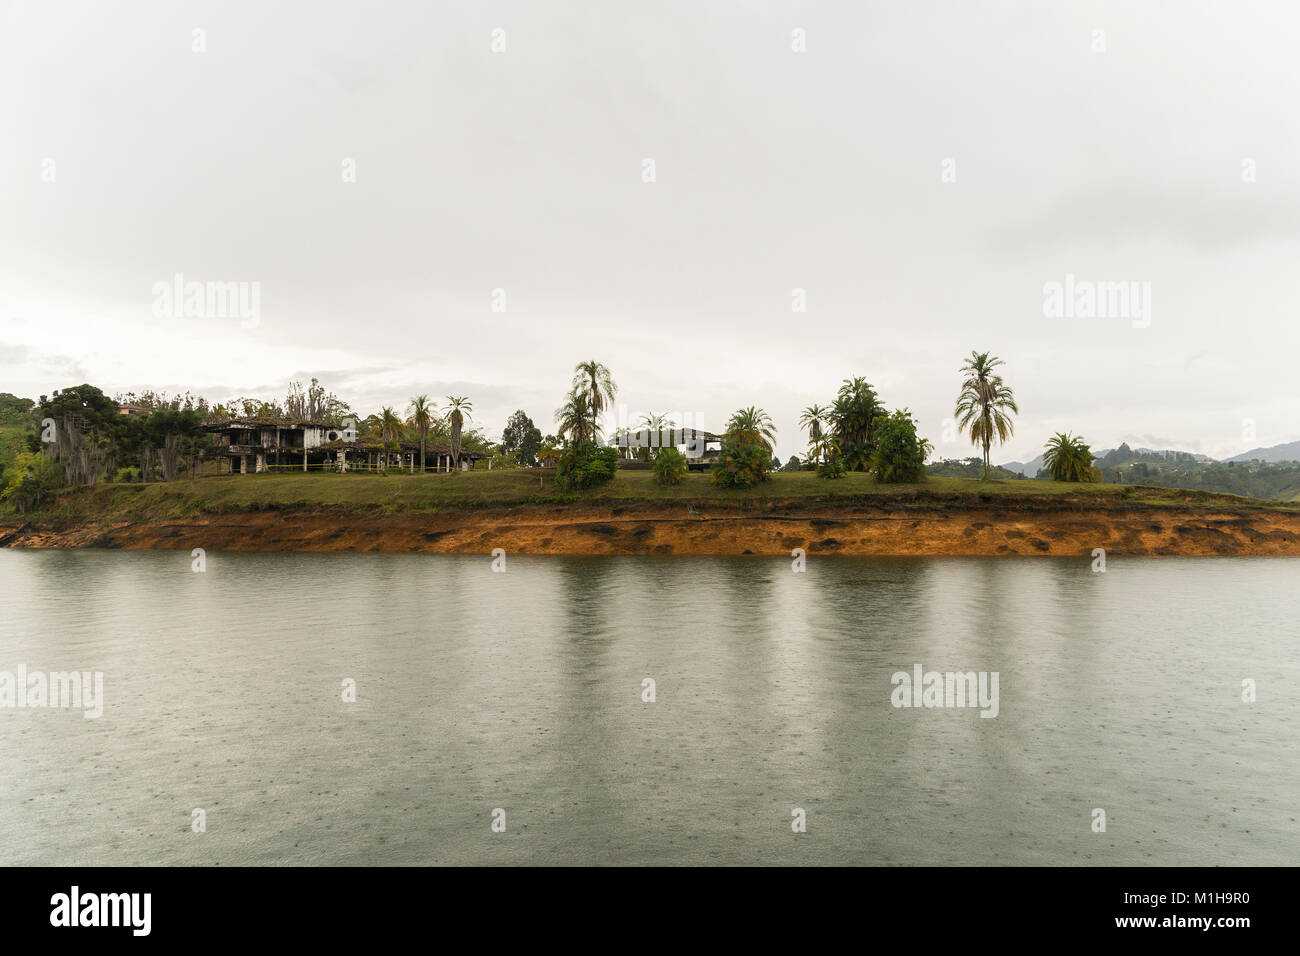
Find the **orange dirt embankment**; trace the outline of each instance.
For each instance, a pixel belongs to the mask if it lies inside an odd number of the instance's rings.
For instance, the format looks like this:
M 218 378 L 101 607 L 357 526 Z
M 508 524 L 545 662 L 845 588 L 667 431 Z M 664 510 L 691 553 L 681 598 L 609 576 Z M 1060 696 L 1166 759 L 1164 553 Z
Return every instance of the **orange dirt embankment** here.
M 1300 513 L 1254 508 L 1114 504 L 1064 505 L 1040 499 L 1030 505 L 989 503 L 955 508 L 890 505 L 849 507 L 815 502 L 765 503 L 752 507 L 698 505 L 698 515 L 678 504 L 569 505 L 449 510 L 432 514 L 363 514 L 320 511 L 259 511 L 132 523 L 108 520 L 66 526 L 12 523 L 0 528 L 0 545 L 34 548 L 94 548 L 265 551 L 487 553 L 498 546 L 510 553 L 601 555 L 607 554 L 786 555 L 797 546 L 811 553 L 856 555 L 979 556 L 1016 555 L 1079 556 L 1099 547 L 1114 553 L 1140 555 L 1300 555 Z

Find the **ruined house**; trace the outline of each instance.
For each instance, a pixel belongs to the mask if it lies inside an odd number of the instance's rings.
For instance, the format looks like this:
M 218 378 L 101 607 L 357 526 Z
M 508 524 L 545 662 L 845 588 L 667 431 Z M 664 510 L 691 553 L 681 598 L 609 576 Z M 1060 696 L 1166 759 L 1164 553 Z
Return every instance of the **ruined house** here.
M 324 421 L 242 418 L 208 424 L 203 427 L 212 434 L 215 456 L 228 461 L 228 473 L 266 472 L 270 467 L 299 466 L 305 471 L 311 465 L 324 465 L 332 456 L 322 447 L 334 442 L 356 440 L 355 424 Z
M 399 441 L 385 444 L 377 440 L 359 440 L 354 422 L 243 418 L 207 424 L 203 427 L 213 435 L 214 456 L 228 463 L 223 473 L 258 473 L 274 470 L 374 471 L 383 468 L 413 472 L 420 470 L 420 444 L 414 441 Z M 471 469 L 476 461 L 491 456 L 462 448 L 453 459 L 449 445 L 427 442 L 424 459 L 426 471 L 446 472 Z

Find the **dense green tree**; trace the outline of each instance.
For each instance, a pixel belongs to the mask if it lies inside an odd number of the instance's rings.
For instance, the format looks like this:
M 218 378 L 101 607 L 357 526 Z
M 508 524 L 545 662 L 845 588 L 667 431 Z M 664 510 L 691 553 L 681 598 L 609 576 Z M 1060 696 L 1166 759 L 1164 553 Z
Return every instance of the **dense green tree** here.
M 520 465 L 533 466 L 537 464 L 537 453 L 542 446 L 543 439 L 540 431 L 522 409 L 517 411 L 510 416 L 502 433 L 501 447 L 503 455 L 512 456 Z
M 921 481 L 925 475 L 924 463 L 929 449 L 928 442 L 918 436 L 915 421 L 907 409 L 901 409 L 879 420 L 876 432 L 876 447 L 873 457 L 873 471 L 877 480 L 891 483 Z
M 619 455 L 614 448 L 600 446 L 591 441 L 577 444 L 569 443 L 559 457 L 556 478 L 557 483 L 568 490 L 591 488 L 614 479 Z
M 843 381 L 828 415 L 845 468 L 851 471 L 861 471 L 870 469 L 872 455 L 875 449 L 875 432 L 879 419 L 885 412 L 874 389 L 862 376 Z
M 40 420 L 53 419 L 52 441 L 45 442 L 47 431 L 43 426 L 41 439 L 52 459 L 63 466 L 65 480 L 71 485 L 78 486 L 95 484 L 115 472 L 118 433 L 126 416 L 117 415 L 118 403 L 93 385 L 81 385 L 56 391 L 50 397 L 40 396 L 37 414 Z
M 8 473 L 8 481 L 0 492 L 0 503 L 20 513 L 35 510 L 48 501 L 64 483 L 63 468 L 40 452 L 22 452 L 16 458 Z
M 37 404 L 30 399 L 20 398 L 8 392 L 0 394 L 0 426 L 26 426 L 35 424 L 32 413 Z

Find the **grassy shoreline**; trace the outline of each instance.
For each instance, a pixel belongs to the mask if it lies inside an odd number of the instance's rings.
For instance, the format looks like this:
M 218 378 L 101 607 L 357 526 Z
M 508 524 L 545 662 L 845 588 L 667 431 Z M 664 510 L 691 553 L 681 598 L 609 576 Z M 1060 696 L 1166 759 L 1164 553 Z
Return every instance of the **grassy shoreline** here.
M 557 486 L 547 470 L 498 470 L 445 475 L 393 473 L 389 475 L 286 474 L 225 476 L 143 484 L 112 484 L 67 491 L 37 513 L 4 516 L 3 524 L 60 525 L 79 522 L 168 520 L 194 516 L 272 511 L 388 515 L 444 514 L 450 511 L 530 507 L 664 505 L 677 512 L 697 504 L 769 511 L 814 507 L 820 511 L 860 508 L 975 509 L 993 507 L 1023 511 L 1137 506 L 1184 507 L 1300 513 L 1300 504 L 1258 500 L 1219 493 L 1129 485 L 1085 484 L 1029 480 L 982 481 L 963 478 L 929 478 L 917 484 L 882 484 L 859 472 L 836 480 L 819 479 L 811 472 L 775 473 L 768 482 L 751 489 L 725 489 L 712 484 L 708 474 L 691 474 L 677 486 L 659 486 L 649 471 L 623 470 L 608 484 L 588 491 L 567 492 Z
M 935 478 L 911 485 L 881 485 L 862 473 L 829 482 L 807 472 L 779 474 L 762 486 L 744 490 L 715 487 L 707 475 L 693 475 L 678 486 L 660 487 L 649 472 L 623 471 L 607 486 L 568 494 L 535 470 L 436 475 L 280 475 L 228 476 L 141 485 L 105 485 L 68 492 L 42 512 L 0 521 L 0 546 L 24 548 L 90 548 L 180 550 L 476 553 L 599 555 L 789 555 L 795 547 L 819 554 L 940 556 L 995 555 L 1083 556 L 1100 547 L 1115 554 L 1300 556 L 1300 506 L 1174 489 L 1011 480 L 982 483 L 975 479 Z

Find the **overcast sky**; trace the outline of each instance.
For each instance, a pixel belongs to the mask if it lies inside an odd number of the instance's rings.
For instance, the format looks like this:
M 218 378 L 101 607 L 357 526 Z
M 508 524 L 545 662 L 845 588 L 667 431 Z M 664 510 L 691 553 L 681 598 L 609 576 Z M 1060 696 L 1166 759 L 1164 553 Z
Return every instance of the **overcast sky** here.
M 1300 287 L 1300 139 L 1296 122 L 1300 12 L 1287 3 L 653 2 L 272 3 L 2 1 L 0 5 L 0 389 L 31 397 L 70 385 L 280 397 L 289 379 L 316 376 L 363 414 L 421 393 L 469 395 L 477 421 L 497 436 L 509 412 L 523 407 L 547 433 L 577 361 L 595 357 L 612 368 L 626 412 L 697 412 L 714 429 L 738 406 L 762 405 L 777 421 L 779 454 L 804 453 L 798 410 L 832 398 L 841 378 L 865 375 L 890 406 L 909 406 L 942 455 L 970 455 L 968 442 L 944 442 L 962 358 L 974 348 L 1001 355 L 1022 410 L 1013 439 L 993 459 L 1031 459 L 1055 430 L 1080 432 L 1098 449 L 1123 442 L 1224 456 L 1300 437 Z M 1076 280 L 1150 283 L 1150 320 L 1044 316 L 1044 285 Z M 189 281 L 259 283 L 259 319 L 156 315 L 155 285 L 179 274 Z M 793 312 L 793 289 L 806 290 L 806 312 Z M 505 290 L 505 312 L 493 312 L 493 289 Z

